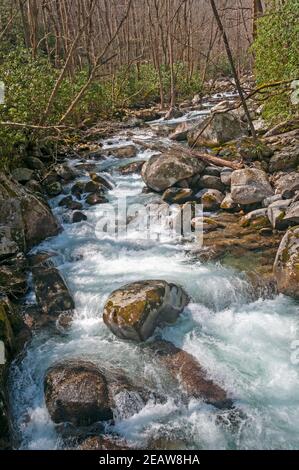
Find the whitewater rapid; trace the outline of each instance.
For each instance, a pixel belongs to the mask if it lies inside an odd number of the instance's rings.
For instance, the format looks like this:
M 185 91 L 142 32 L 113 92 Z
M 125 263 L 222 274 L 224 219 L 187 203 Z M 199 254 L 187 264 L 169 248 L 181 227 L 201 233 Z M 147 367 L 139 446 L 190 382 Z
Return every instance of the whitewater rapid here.
M 225 268 L 218 264 L 203 264 L 189 257 L 182 245 L 173 241 L 156 242 L 130 238 L 100 237 L 96 230 L 97 223 L 102 218 L 102 205 L 86 208 L 87 222 L 71 225 L 66 218 L 65 209 L 58 207 L 61 196 L 51 202 L 54 211 L 63 224 L 64 231 L 55 238 L 46 241 L 35 250 L 55 253 L 53 260 L 65 278 L 76 302 L 75 318 L 69 333 L 62 335 L 50 328 L 35 334 L 24 355 L 10 370 L 10 397 L 16 446 L 21 449 L 58 449 L 64 447 L 61 438 L 50 418 L 45 405 L 43 393 L 43 378 L 48 367 L 58 360 L 69 358 L 88 359 L 99 365 L 109 365 L 123 369 L 128 376 L 137 379 L 143 377 L 148 386 L 161 391 L 166 398 L 163 404 L 152 401 L 129 416 L 122 412 L 121 404 L 116 412 L 114 425 L 107 425 L 107 431 L 121 436 L 131 445 L 143 448 L 157 439 L 171 440 L 177 448 L 202 449 L 299 449 L 299 367 L 291 359 L 293 341 L 299 339 L 298 304 L 283 296 L 257 299 L 242 273 Z M 192 301 L 175 325 L 160 330 L 156 333 L 192 354 L 207 371 L 208 375 L 232 396 L 240 413 L 237 424 L 232 423 L 227 412 L 222 412 L 198 400 L 181 402 L 165 380 L 164 371 L 140 353 L 139 346 L 116 338 L 103 323 L 102 312 L 106 300 L 111 292 L 122 285 L 142 279 L 163 279 L 181 284 L 191 296 Z M 109 202 L 115 204 L 119 196 L 126 196 L 129 202 L 148 203 L 158 197 L 143 193 L 144 183 L 139 175 L 121 176 L 116 167 L 132 161 L 148 159 L 153 153 L 139 148 L 137 158 L 128 160 L 109 159 L 96 161 L 96 170 L 113 182 L 114 187 L 108 194 Z M 125 136 L 109 140 L 112 145 L 130 144 Z M 137 131 L 135 137 L 150 138 L 150 132 L 144 135 Z M 28 303 L 35 302 L 32 291 L 27 298 Z M 110 146 L 104 140 L 104 149 Z

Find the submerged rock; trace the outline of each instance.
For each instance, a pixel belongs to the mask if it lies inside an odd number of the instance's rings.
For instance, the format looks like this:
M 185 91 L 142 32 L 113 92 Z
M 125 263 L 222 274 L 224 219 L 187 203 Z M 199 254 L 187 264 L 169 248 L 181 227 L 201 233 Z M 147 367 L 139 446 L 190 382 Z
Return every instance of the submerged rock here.
M 39 305 L 43 313 L 47 315 L 56 317 L 63 312 L 72 310 L 75 308 L 74 301 L 62 276 L 56 268 L 52 266 L 42 265 L 33 268 L 32 271 L 36 297 Z
M 163 324 L 175 322 L 179 315 L 188 303 L 189 299 L 185 291 L 180 287 L 165 281 L 157 280 L 151 280 L 149 281 L 142 281 L 127 285 L 117 290 L 111 294 L 104 308 L 103 318 L 105 323 L 115 335 L 121 338 L 136 341 L 144 341 L 152 335 L 157 327 Z
M 170 151 L 161 155 L 153 155 L 150 159 L 143 167 L 142 174 L 143 179 L 147 186 L 154 190 L 154 191 L 161 192 L 173 186 L 180 181 L 187 179 L 198 173 L 202 173 L 206 165 L 197 158 L 179 153 L 173 153 Z
M 237 203 L 241 205 L 248 205 L 261 202 L 267 197 L 272 196 L 274 192 L 271 186 L 266 173 L 262 170 L 251 168 L 247 168 L 242 170 L 237 170 L 232 173 L 231 182 L 231 191 L 232 199 Z
M 57 423 L 69 422 L 76 426 L 87 426 L 100 421 L 104 421 L 112 419 L 113 415 L 110 405 L 108 389 L 106 378 L 103 374 L 93 363 L 81 361 L 70 360 L 56 364 L 47 371 L 44 383 L 44 388 L 46 404 L 52 420 Z
M 294 297 L 299 300 L 299 227 L 297 226 L 288 230 L 282 240 L 277 253 L 274 265 L 274 273 L 277 283 L 279 292 L 288 296 Z
M 227 394 L 222 388 L 207 377 L 207 374 L 200 365 L 195 358 L 188 353 L 178 348 L 171 343 L 166 341 L 157 341 L 149 345 L 155 355 L 155 359 L 165 366 L 173 377 L 179 381 L 179 383 L 187 395 L 191 398 L 202 399 L 216 407 L 221 408 L 230 408 L 232 405 L 232 400 L 228 398 Z

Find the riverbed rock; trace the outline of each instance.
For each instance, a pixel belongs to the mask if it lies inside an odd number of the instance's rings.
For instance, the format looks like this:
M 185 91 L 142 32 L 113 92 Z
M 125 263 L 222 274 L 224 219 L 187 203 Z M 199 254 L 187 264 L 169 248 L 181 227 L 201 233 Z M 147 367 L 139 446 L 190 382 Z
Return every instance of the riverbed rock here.
M 289 225 L 298 225 L 299 223 L 299 204 L 298 200 L 294 202 L 293 202 L 289 205 L 287 209 L 284 217 L 284 221 Z
M 63 180 L 66 182 L 69 182 L 73 180 L 78 176 L 78 172 L 74 169 L 67 163 L 63 163 L 55 166 L 54 169 L 55 173 Z
M 276 194 L 281 194 L 282 198 L 284 199 L 288 199 L 294 197 L 295 193 L 299 190 L 299 173 L 297 172 L 291 172 L 289 173 L 283 173 L 276 179 L 274 183 L 275 191 Z
M 88 195 L 85 200 L 88 205 L 93 206 L 101 204 L 104 204 L 108 202 L 108 199 L 100 192 L 101 193 L 96 193 Z
M 160 155 L 153 155 L 150 159 L 142 168 L 142 177 L 147 186 L 154 190 L 154 191 L 161 192 L 173 186 L 180 181 L 187 179 L 193 176 L 193 175 L 202 173 L 206 165 L 198 159 L 194 157 L 180 153 L 170 151 Z
M 137 154 L 137 147 L 134 145 L 125 145 L 123 146 L 110 148 L 106 151 L 108 155 L 112 155 L 113 157 L 120 158 L 134 158 Z
M 206 211 L 218 211 L 224 199 L 224 194 L 219 191 L 215 189 L 209 189 L 203 194 L 201 198 L 201 202 L 203 206 L 203 210 Z
M 270 227 L 270 224 L 268 216 L 268 210 L 267 208 L 263 208 L 250 212 L 241 218 L 240 223 L 242 227 L 246 227 L 250 226 L 256 229 L 257 230 Z
M 8 226 L 0 225 L 0 261 L 11 257 L 19 252 L 19 247 L 15 240 L 13 235 L 12 228 Z
M 226 186 L 230 186 L 231 184 L 231 178 L 233 171 L 234 170 L 228 169 L 223 169 L 221 172 L 220 177 L 222 184 Z
M 26 166 L 31 170 L 42 171 L 45 169 L 45 165 L 44 164 L 39 158 L 32 156 L 27 156 L 25 159 Z
M 45 378 L 44 385 L 45 398 L 47 407 L 52 420 L 57 424 L 67 422 L 71 423 L 76 426 L 87 426 L 100 421 L 106 421 L 112 419 L 113 414 L 110 406 L 108 388 L 106 379 L 103 373 L 91 362 L 69 360 L 56 364 L 48 370 Z
M 211 146 L 215 146 L 223 144 L 232 140 L 234 140 L 246 135 L 246 130 L 240 120 L 231 112 L 215 114 L 213 118 L 208 117 L 188 132 L 188 142 L 190 146 L 201 147 L 205 145 Z
M 227 193 L 225 197 L 221 203 L 220 208 L 226 211 L 231 212 L 239 212 L 241 209 L 240 205 L 235 202 L 232 198 L 232 197 L 230 193 Z
M 269 171 L 272 173 L 280 171 L 284 171 L 297 168 L 299 164 L 299 145 L 295 144 L 287 147 L 275 152 L 274 156 L 270 159 Z
M 78 450 L 85 451 L 116 451 L 129 450 L 130 448 L 125 441 L 108 436 L 93 436 L 89 437 L 79 444 Z
M 189 302 L 188 294 L 180 287 L 162 280 L 150 280 L 148 281 L 141 281 L 127 285 L 113 292 L 108 299 L 104 308 L 103 318 L 105 323 L 115 335 L 123 339 L 127 339 L 139 342 L 148 339 L 154 332 L 157 327 L 163 324 L 175 322 L 179 315 Z
M 0 173 L 0 204 L 1 208 L 0 215 L 0 224 L 12 227 L 16 234 L 16 242 L 21 246 L 25 240 L 25 246 L 22 247 L 21 251 L 27 250 L 28 251 L 46 238 L 54 236 L 58 234 L 60 230 L 59 225 L 46 202 L 41 198 L 33 194 L 20 185 L 14 182 L 2 173 Z
M 1 292 L 9 296 L 14 297 L 20 297 L 26 294 L 28 287 L 27 278 L 26 274 L 23 269 L 19 269 L 18 267 L 14 266 L 0 265 L 0 286 Z
M 32 179 L 34 173 L 35 172 L 27 168 L 16 168 L 12 173 L 12 178 L 19 183 L 25 184 L 26 183 Z
M 89 175 L 92 181 L 98 184 L 104 189 L 104 188 L 107 190 L 111 190 L 113 189 L 113 185 L 105 178 L 101 175 L 94 172 L 91 172 Z
M 218 408 L 232 408 L 232 401 L 227 394 L 222 388 L 207 377 L 207 374 L 194 357 L 188 353 L 178 348 L 171 343 L 166 341 L 155 341 L 148 346 L 154 353 L 155 359 L 165 366 L 173 377 L 178 380 L 179 383 L 189 398 L 201 399 Z
M 183 122 L 176 127 L 173 133 L 170 134 L 169 138 L 174 141 L 183 141 L 187 140 L 187 135 L 194 125 L 193 123 L 185 122 Z
M 62 193 L 63 189 L 61 183 L 58 181 L 47 184 L 45 187 L 45 189 L 49 197 L 56 197 Z
M 75 211 L 73 214 L 72 221 L 72 223 L 79 223 L 83 221 L 87 221 L 87 216 L 83 213 L 79 211 Z
M 123 175 L 128 175 L 136 173 L 136 174 L 140 174 L 143 166 L 146 162 L 147 161 L 143 160 L 141 161 L 130 163 L 119 168 L 118 171 Z
M 33 278 L 36 297 L 43 314 L 56 318 L 62 312 L 74 310 L 75 306 L 74 301 L 64 280 L 58 269 L 50 265 L 39 265 L 32 269 Z
M 193 196 L 193 192 L 191 189 L 183 188 L 168 188 L 164 193 L 162 197 L 162 200 L 170 204 L 183 204 L 186 202 L 191 200 Z
M 287 210 L 291 203 L 291 200 L 279 200 L 272 203 L 268 206 L 267 211 L 268 217 L 271 223 L 272 227 L 279 230 L 283 230 L 287 228 L 291 224 L 286 221 L 285 217 Z
M 73 196 L 66 196 L 59 202 L 59 206 L 61 207 L 65 207 L 70 210 L 80 210 L 84 207 L 83 206 L 80 202 L 76 201 L 71 197 Z
M 274 274 L 276 278 L 279 292 L 281 293 L 299 300 L 299 228 L 297 225 L 296 227 L 290 228 L 284 236 L 279 247 L 274 265 Z
M 220 177 L 204 174 L 206 175 L 201 176 L 201 177 L 198 184 L 200 189 L 213 189 L 222 192 L 225 190 L 225 187 L 221 181 Z
M 237 203 L 241 205 L 248 205 L 261 202 L 267 197 L 272 196 L 274 193 L 269 181 L 267 175 L 264 171 L 252 168 L 245 168 L 247 169 L 237 170 L 232 173 L 231 180 L 231 193 L 233 200 Z

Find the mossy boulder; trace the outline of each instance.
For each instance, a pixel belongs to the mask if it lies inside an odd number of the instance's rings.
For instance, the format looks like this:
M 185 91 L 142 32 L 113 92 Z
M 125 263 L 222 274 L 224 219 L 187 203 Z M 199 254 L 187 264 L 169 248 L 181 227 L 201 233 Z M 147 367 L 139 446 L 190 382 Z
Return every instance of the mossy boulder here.
M 219 113 L 214 115 L 212 120 L 210 116 L 205 119 L 200 123 L 196 125 L 193 129 L 189 131 L 187 136 L 189 145 L 192 146 L 201 147 L 205 145 L 212 146 L 220 145 L 239 138 L 247 134 L 246 128 L 239 118 L 233 112 L 228 112 L 224 113 Z
M 121 338 L 139 342 L 144 341 L 150 337 L 158 326 L 169 323 L 174 323 L 189 301 L 188 295 L 180 286 L 160 280 L 151 280 L 147 281 L 142 281 L 127 285 L 113 292 L 108 299 L 104 308 L 103 318 L 105 323 L 114 334 Z
M 274 273 L 277 283 L 279 292 L 281 293 L 299 300 L 299 226 L 290 228 L 285 235 L 282 240 L 277 253 L 274 265 Z
M 267 208 L 262 208 L 264 209 L 259 209 L 251 212 L 242 217 L 240 221 L 240 225 L 243 227 L 247 227 L 251 226 L 253 228 L 257 230 L 259 230 L 263 228 L 267 228 L 271 226 L 268 216 L 268 213 Z
M 191 189 L 185 188 L 168 188 L 164 193 L 162 197 L 162 200 L 170 204 L 183 204 L 186 202 L 190 201 L 193 197 L 193 192 Z

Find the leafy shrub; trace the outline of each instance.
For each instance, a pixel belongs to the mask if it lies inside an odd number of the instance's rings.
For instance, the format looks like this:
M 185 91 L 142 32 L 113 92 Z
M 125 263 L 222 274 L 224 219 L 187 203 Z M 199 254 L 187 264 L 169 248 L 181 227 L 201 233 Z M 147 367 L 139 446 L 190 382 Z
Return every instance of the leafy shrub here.
M 269 1 L 267 10 L 265 15 L 258 20 L 257 38 L 254 45 L 256 77 L 259 85 L 263 85 L 275 81 L 279 81 L 295 79 L 299 77 L 299 0 L 287 0 L 278 7 L 277 2 Z M 275 91 L 269 89 L 269 93 L 274 94 L 266 102 L 264 109 L 264 117 L 273 122 L 286 118 L 298 111 L 298 106 L 292 106 L 290 98 L 290 88 L 286 87 Z

